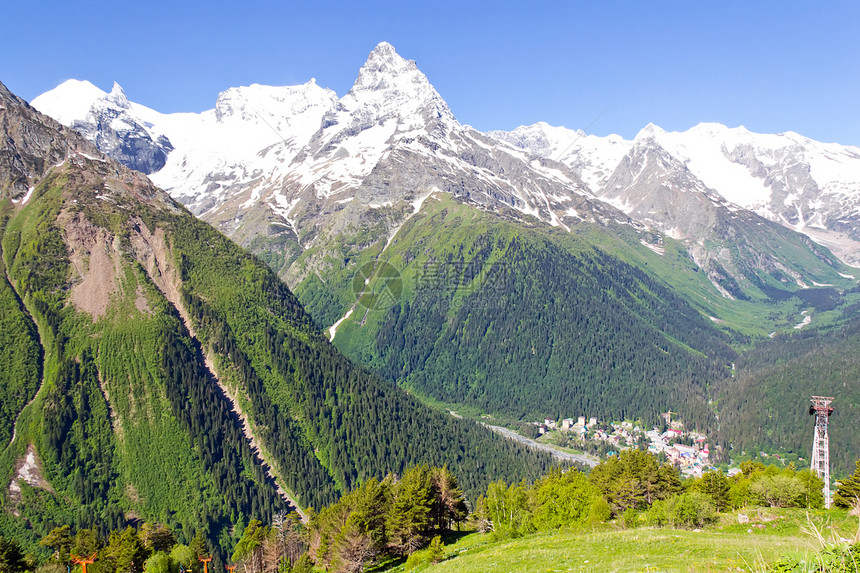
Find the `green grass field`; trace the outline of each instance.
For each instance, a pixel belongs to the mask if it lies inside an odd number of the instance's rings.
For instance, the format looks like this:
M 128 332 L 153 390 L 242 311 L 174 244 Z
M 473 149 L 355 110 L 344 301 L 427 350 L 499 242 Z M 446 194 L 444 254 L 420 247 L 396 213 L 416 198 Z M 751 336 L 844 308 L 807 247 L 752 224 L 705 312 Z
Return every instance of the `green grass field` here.
M 726 515 L 720 523 L 701 531 L 645 528 L 592 531 L 559 531 L 537 534 L 513 540 L 493 541 L 492 536 L 476 533 L 466 535 L 445 547 L 445 559 L 436 565 L 422 565 L 410 570 L 432 573 L 481 573 L 485 572 L 518 573 L 581 571 L 600 572 L 682 572 L 765 571 L 768 564 L 786 556 L 813 558 L 821 547 L 812 525 L 829 541 L 845 543 L 857 532 L 857 518 L 848 516 L 846 511 L 812 511 L 807 518 L 806 510 L 754 510 L 744 513 L 750 517 L 750 523 L 739 524 L 737 514 Z M 379 571 L 408 571 L 405 563 L 392 567 L 381 567 Z

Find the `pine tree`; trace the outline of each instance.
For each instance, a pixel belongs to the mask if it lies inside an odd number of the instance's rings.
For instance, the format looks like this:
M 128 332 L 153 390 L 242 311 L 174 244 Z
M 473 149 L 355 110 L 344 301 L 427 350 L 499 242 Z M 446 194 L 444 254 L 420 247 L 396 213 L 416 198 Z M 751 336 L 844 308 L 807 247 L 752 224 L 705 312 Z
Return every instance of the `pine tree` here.
M 852 508 L 860 504 L 860 459 L 855 464 L 855 472 L 848 478 L 842 481 L 834 497 L 834 501 L 837 506 Z
M 425 466 L 420 466 L 408 469 L 394 488 L 393 501 L 386 520 L 386 528 L 390 547 L 395 555 L 408 555 L 421 547 L 425 539 L 425 533 L 429 524 L 429 513 L 433 502 L 429 469 Z
M 0 537 L 0 573 L 20 573 L 28 569 L 22 550 L 16 541 Z
M 203 531 L 198 529 L 195 534 L 189 545 L 192 556 L 192 561 L 190 571 L 192 573 L 201 573 L 203 570 L 203 565 L 198 561 L 199 557 L 205 557 L 209 555 L 210 551 L 205 538 Z
M 456 479 L 447 467 L 433 467 L 431 473 L 432 492 L 434 499 L 431 515 L 435 529 L 441 531 L 450 531 L 452 522 L 458 525 L 463 521 L 468 513 L 463 494 Z
M 444 545 L 441 540 L 441 536 L 437 535 L 431 540 L 428 549 L 428 560 L 432 563 L 439 563 L 444 557 Z
M 70 532 L 70 526 L 67 524 L 60 527 L 55 528 L 39 542 L 40 545 L 55 550 L 52 556 L 52 560 L 62 563 L 69 561 L 69 555 L 73 541 Z
M 704 473 L 696 486 L 699 491 L 710 496 L 717 510 L 722 511 L 726 509 L 729 505 L 729 496 L 730 484 L 728 479 L 722 471 L 710 471 Z

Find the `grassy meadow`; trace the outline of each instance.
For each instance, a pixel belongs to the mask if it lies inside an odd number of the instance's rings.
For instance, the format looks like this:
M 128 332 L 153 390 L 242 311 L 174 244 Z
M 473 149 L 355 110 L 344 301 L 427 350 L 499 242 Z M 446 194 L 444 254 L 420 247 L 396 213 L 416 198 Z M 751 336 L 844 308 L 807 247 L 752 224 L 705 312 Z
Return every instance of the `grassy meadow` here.
M 624 529 L 614 528 L 591 530 L 566 530 L 545 532 L 509 540 L 494 540 L 492 534 L 468 533 L 446 545 L 444 559 L 437 564 L 419 563 L 420 557 L 410 561 L 384 564 L 376 572 L 424 571 L 431 573 L 480 573 L 489 572 L 512 573 L 563 572 L 685 572 L 766 571 L 769 565 L 788 555 L 814 563 L 824 546 L 847 545 L 857 533 L 858 521 L 844 510 L 760 509 L 725 514 L 720 522 L 703 530 L 662 529 L 646 527 Z M 745 515 L 751 520 L 747 523 L 739 523 L 738 514 Z

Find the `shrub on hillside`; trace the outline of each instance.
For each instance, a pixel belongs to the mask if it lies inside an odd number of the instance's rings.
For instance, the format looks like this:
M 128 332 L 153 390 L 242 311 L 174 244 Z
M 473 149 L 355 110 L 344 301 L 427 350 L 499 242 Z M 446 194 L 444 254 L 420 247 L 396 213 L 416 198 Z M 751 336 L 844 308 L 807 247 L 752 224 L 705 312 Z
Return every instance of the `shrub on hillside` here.
M 698 528 L 714 521 L 716 516 L 716 509 L 711 497 L 698 491 L 688 491 L 686 493 L 663 500 L 656 501 L 647 512 L 646 518 L 651 524 L 662 527 L 694 527 Z
M 841 482 L 834 498 L 836 505 L 843 507 L 852 508 L 860 503 L 860 460 L 857 460 L 855 472 L 848 478 Z

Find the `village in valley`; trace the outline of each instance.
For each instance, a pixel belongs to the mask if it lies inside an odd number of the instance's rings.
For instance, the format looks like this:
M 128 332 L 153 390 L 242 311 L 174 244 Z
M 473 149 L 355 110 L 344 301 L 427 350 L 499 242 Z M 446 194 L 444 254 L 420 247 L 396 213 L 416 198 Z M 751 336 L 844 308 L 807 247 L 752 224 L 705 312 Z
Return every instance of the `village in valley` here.
M 664 429 L 656 427 L 645 429 L 644 424 L 627 421 L 607 423 L 599 422 L 596 417 L 565 418 L 558 421 L 547 418 L 542 422 L 534 422 L 539 436 L 546 438 L 541 440 L 576 448 L 577 442 L 581 445 L 602 445 L 608 448 L 606 455 L 615 455 L 621 450 L 631 448 L 640 448 L 660 457 L 665 457 L 667 462 L 678 467 L 685 476 L 700 477 L 703 472 L 714 469 L 707 435 L 693 431 L 687 431 L 682 420 L 671 418 L 675 413 L 671 411 L 661 414 L 664 424 Z

